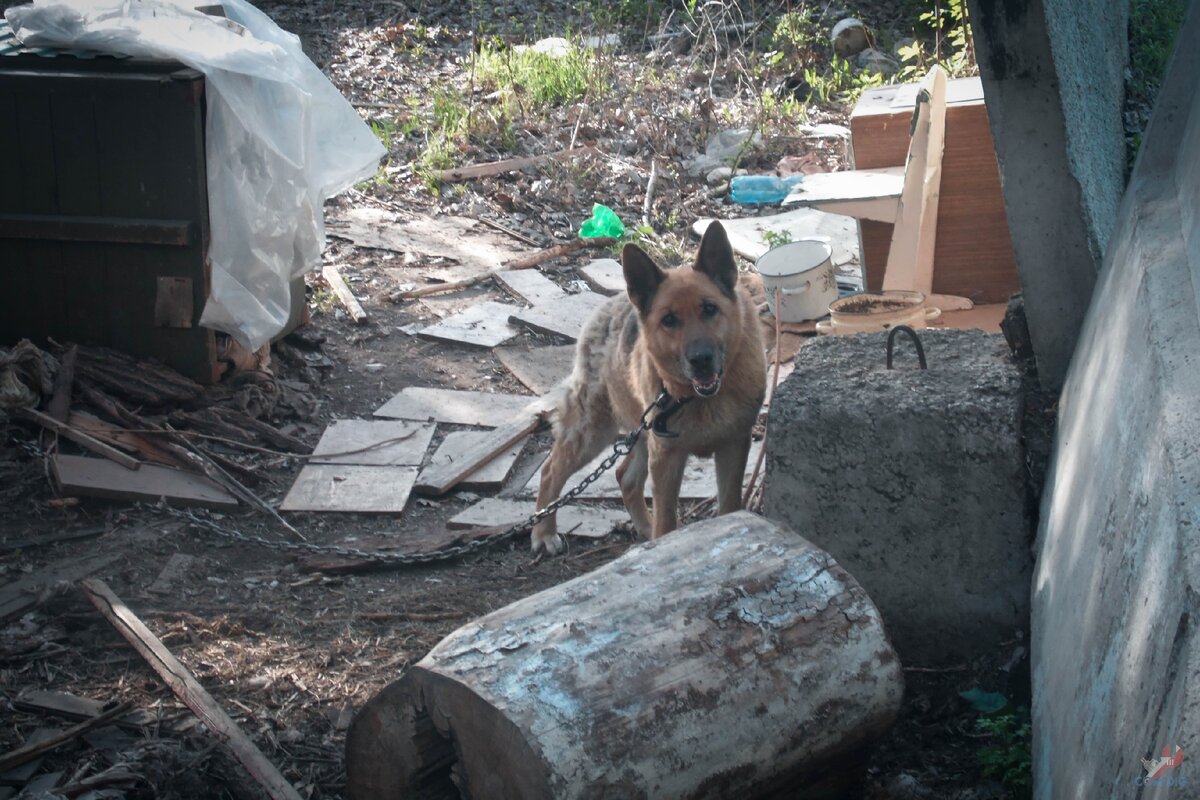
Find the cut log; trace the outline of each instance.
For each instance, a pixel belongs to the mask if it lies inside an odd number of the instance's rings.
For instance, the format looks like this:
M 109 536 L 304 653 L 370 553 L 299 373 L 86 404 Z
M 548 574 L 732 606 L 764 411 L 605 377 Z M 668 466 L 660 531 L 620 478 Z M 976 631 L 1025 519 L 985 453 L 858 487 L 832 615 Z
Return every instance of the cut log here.
M 454 632 L 363 708 L 349 730 L 347 741 L 347 796 L 353 799 L 435 795 L 456 785 L 464 798 L 727 797 L 768 795 L 809 796 L 816 790 L 848 791 L 868 763 L 860 754 L 895 721 L 904 687 L 901 667 L 883 629 L 877 609 L 856 582 L 829 555 L 789 531 L 746 511 L 688 526 L 653 543 L 638 546 L 605 567 L 512 604 Z

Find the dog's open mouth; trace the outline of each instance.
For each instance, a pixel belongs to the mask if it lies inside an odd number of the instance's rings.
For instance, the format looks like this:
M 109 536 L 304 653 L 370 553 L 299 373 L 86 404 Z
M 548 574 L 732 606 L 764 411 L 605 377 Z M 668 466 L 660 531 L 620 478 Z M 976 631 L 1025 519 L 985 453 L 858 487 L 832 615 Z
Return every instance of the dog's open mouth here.
M 706 376 L 696 376 L 692 377 L 692 384 L 693 388 L 697 394 L 703 397 L 710 397 L 714 395 L 719 391 L 721 384 L 721 379 L 718 374 L 714 373 Z

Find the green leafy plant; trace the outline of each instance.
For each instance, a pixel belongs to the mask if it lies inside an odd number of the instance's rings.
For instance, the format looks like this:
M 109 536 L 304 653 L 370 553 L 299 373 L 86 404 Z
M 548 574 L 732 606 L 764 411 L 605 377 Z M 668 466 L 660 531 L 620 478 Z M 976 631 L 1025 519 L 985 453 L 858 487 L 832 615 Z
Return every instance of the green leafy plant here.
M 793 241 L 791 234 L 787 231 L 776 231 L 768 230 L 763 232 L 762 238 L 769 248 L 773 249 L 782 245 L 790 243 Z
M 1031 743 L 1031 727 L 1026 710 L 1022 713 L 1011 712 L 994 716 L 981 718 L 976 721 L 976 728 L 979 733 L 987 736 L 987 743 L 977 751 L 977 758 L 984 776 L 997 780 L 1004 786 L 1011 800 L 1025 800 L 1031 796 L 1032 784 Z

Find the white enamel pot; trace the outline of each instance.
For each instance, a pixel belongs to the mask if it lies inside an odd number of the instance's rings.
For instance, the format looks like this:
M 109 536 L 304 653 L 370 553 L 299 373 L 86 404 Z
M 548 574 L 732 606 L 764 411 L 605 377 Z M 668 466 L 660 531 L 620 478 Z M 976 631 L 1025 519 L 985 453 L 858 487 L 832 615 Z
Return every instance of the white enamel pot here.
M 827 314 L 829 305 L 839 297 L 832 257 L 832 249 L 828 239 L 810 238 L 787 243 L 771 249 L 756 261 L 755 268 L 761 276 L 770 312 L 784 322 L 801 322 L 820 318 Z M 779 310 L 775 309 L 777 288 L 779 292 Z

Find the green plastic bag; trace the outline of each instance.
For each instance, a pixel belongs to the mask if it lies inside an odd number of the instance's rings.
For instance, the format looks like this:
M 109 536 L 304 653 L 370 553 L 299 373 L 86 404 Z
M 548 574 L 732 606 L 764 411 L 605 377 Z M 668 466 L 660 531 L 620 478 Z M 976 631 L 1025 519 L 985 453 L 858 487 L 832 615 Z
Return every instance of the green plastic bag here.
M 625 233 L 625 227 L 617 215 L 607 206 L 600 204 L 594 204 L 592 217 L 582 223 L 579 235 L 583 238 L 619 238 Z

